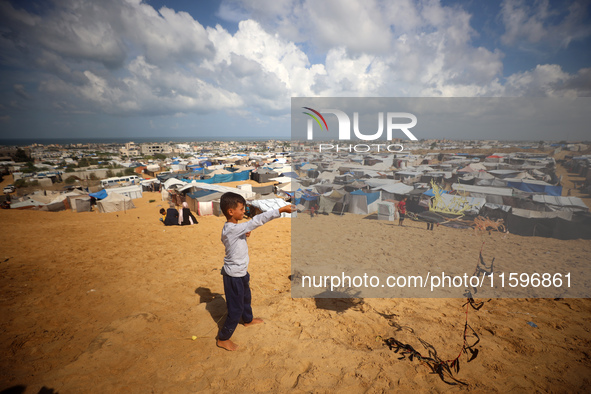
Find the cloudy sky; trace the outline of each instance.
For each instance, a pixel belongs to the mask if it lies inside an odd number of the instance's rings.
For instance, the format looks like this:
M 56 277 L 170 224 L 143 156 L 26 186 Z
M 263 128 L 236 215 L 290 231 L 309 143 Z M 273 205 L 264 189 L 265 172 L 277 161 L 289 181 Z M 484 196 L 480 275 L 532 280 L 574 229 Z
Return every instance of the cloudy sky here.
M 563 97 L 568 99 L 591 96 L 591 1 L 536 1 L 514 0 L 497 1 L 323 0 L 215 0 L 211 1 L 139 0 L 0 0 L 0 139 L 12 138 L 133 137 L 251 137 L 290 138 L 290 97 Z M 536 139 L 536 135 L 521 135 L 519 139 Z

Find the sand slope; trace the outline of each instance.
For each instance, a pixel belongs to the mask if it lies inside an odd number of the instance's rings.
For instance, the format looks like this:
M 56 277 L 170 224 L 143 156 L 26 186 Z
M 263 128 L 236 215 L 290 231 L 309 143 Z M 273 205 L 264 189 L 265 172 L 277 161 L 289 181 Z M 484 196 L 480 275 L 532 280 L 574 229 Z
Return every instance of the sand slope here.
M 228 352 L 215 347 L 216 324 L 226 313 L 220 269 L 223 256 L 220 234 L 224 219 L 215 217 L 200 217 L 198 226 L 170 228 L 158 223 L 160 199 L 158 193 L 145 193 L 132 211 L 113 214 L 0 210 L 4 239 L 0 249 L 1 333 L 0 389 L 24 384 L 31 393 L 45 387 L 62 392 L 222 392 L 235 391 L 258 392 L 317 392 L 443 391 L 451 389 L 417 360 L 400 359 L 377 338 L 393 336 L 427 354 L 419 339 L 431 344 L 441 359 L 454 359 L 461 349 L 465 312 L 463 299 L 387 299 L 335 300 L 293 299 L 290 295 L 290 219 L 277 219 L 254 231 L 249 241 L 254 311 L 266 324 L 237 330 L 233 338 L 240 346 L 239 352 Z M 591 385 L 591 301 L 580 299 L 492 299 L 478 311 L 469 310 L 469 323 L 481 338 L 478 357 L 469 364 L 463 356 L 459 378 L 468 386 L 455 386 L 454 390 L 498 391 L 583 391 Z M 475 264 L 482 239 L 471 231 L 440 228 L 428 233 L 422 224 L 409 222 L 405 229 L 368 219 L 365 231 L 390 231 L 393 238 L 404 237 L 408 251 L 420 257 L 426 241 L 444 255 Z M 591 241 L 569 241 L 486 233 L 489 256 L 500 262 L 510 259 L 533 262 L 547 258 L 591 261 Z M 330 231 L 350 219 L 329 216 L 316 218 Z

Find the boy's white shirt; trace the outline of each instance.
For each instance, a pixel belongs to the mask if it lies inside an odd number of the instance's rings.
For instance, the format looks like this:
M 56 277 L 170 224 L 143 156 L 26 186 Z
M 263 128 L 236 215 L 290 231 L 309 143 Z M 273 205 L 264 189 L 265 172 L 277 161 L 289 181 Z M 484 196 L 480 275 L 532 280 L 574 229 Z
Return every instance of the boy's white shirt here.
M 274 209 L 255 216 L 254 218 L 249 221 L 241 223 L 236 223 L 226 222 L 223 228 L 221 238 L 223 245 L 224 243 L 226 253 L 224 259 L 223 271 L 229 276 L 236 277 L 244 277 L 247 273 L 249 261 L 248 248 L 246 233 L 259 227 L 273 219 L 279 218 L 281 215 L 278 209 Z

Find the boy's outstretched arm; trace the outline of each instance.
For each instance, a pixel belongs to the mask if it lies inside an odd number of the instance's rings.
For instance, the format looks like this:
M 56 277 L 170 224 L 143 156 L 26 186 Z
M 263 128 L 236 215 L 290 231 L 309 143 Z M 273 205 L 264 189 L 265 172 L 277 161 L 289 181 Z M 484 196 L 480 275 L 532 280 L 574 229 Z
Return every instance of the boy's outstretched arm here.
M 291 213 L 296 208 L 289 205 L 278 209 L 265 212 L 256 216 L 248 222 L 240 223 L 234 226 L 233 233 L 237 235 L 241 235 L 251 231 L 264 224 L 270 220 L 277 218 L 283 213 Z
M 282 206 L 279 210 L 279 213 L 293 213 L 291 212 L 295 211 L 295 206 L 291 205 L 287 205 L 283 207 Z

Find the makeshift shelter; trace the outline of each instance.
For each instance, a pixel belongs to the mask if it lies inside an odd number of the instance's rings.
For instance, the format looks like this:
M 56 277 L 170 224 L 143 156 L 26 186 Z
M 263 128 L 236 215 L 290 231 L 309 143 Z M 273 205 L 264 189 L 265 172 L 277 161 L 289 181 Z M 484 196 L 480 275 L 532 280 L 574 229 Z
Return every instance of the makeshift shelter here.
M 107 197 L 108 195 L 107 191 L 104 189 L 101 190 L 95 193 L 90 193 L 89 196 L 92 197 L 93 197 L 98 200 L 101 200 Z
M 75 202 L 75 207 L 73 205 L 73 207 L 76 211 L 77 212 L 90 212 L 91 210 L 91 201 L 89 197 L 81 197 L 83 198 L 78 198 L 74 200 Z
M 390 202 L 381 202 L 379 203 L 378 204 L 378 220 L 383 220 L 394 221 L 396 216 L 396 207 L 394 203 Z
M 372 189 L 374 191 L 381 191 L 381 200 L 400 200 L 402 196 L 407 196 L 415 187 L 399 182 L 395 183 L 383 184 L 379 186 Z
M 517 181 L 508 181 L 507 186 L 520 190 L 531 193 L 542 194 L 546 194 L 552 196 L 561 196 L 562 192 L 562 186 L 553 186 L 545 182 L 541 181 L 529 180 L 526 181 L 522 180 Z
M 110 193 L 107 197 L 97 202 L 97 206 L 100 213 L 106 213 L 124 211 L 135 208 L 131 198 L 126 196 L 121 195 L 117 193 Z
M 582 211 L 587 212 L 590 210 L 587 206 L 580 198 L 576 197 L 549 196 L 545 195 L 534 195 L 532 197 L 533 201 L 542 204 L 551 211 Z
M 293 192 L 297 190 L 302 188 L 302 185 L 294 180 L 290 181 L 292 182 L 285 183 L 277 186 L 279 190 L 281 190 L 285 192 Z
M 539 212 L 513 208 L 507 219 L 507 228 L 510 233 L 525 236 L 536 236 L 549 237 L 566 240 L 571 239 L 591 239 L 591 215 L 586 212 Z
M 327 214 L 333 212 L 334 207 L 338 203 L 342 203 L 343 201 L 344 194 L 340 193 L 334 189 L 333 191 L 320 195 L 319 200 L 319 213 L 325 213 Z
M 122 195 L 126 196 L 132 199 L 134 199 L 141 198 L 143 195 L 142 186 L 138 184 L 138 185 L 127 186 L 114 188 L 109 188 L 107 191 L 108 194 L 116 193 Z
M 195 212 L 201 216 L 205 216 L 200 214 L 200 212 L 210 214 L 214 214 L 213 206 L 213 202 L 220 199 L 223 193 L 213 190 L 196 190 L 198 191 L 187 193 L 186 196 L 186 201 L 188 205 L 190 210 Z
M 279 175 L 277 172 L 262 168 L 252 172 L 251 174 L 252 180 L 256 181 L 260 183 L 272 182 L 272 178 L 278 177 Z
M 378 203 L 381 202 L 380 197 L 380 192 L 366 193 L 360 190 L 349 193 L 347 200 L 348 208 L 348 212 L 358 214 L 369 214 L 377 211 L 378 207 Z

